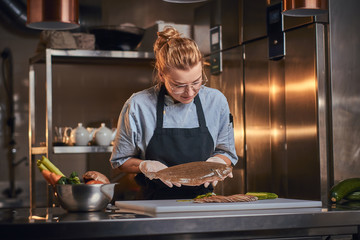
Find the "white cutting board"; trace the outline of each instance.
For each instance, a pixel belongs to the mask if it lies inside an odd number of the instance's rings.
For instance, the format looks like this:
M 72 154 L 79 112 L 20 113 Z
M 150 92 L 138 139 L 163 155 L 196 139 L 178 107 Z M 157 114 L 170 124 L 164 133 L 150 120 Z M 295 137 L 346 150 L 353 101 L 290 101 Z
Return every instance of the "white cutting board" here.
M 302 200 L 292 199 L 279 198 L 275 199 L 271 199 L 261 200 L 250 202 L 217 203 L 195 203 L 191 201 L 175 200 L 146 200 L 124 201 L 116 201 L 115 204 L 121 211 L 132 211 L 140 213 L 154 214 L 161 213 L 192 212 L 196 212 L 223 211 L 251 210 L 270 209 L 299 208 L 306 208 L 321 207 L 322 205 L 321 201 L 316 201 Z

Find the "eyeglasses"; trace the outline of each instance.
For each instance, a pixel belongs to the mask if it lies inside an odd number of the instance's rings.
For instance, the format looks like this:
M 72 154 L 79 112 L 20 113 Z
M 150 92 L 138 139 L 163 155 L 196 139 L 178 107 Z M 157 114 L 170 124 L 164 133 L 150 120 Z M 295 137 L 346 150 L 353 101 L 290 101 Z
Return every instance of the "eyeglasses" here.
M 188 86 L 189 87 L 190 87 L 194 90 L 192 91 L 197 91 L 203 86 L 205 86 L 208 80 L 203 70 L 202 74 L 202 78 L 199 80 L 189 84 L 179 85 L 174 84 L 168 81 L 168 83 L 171 89 L 174 94 L 181 94 L 185 92 Z

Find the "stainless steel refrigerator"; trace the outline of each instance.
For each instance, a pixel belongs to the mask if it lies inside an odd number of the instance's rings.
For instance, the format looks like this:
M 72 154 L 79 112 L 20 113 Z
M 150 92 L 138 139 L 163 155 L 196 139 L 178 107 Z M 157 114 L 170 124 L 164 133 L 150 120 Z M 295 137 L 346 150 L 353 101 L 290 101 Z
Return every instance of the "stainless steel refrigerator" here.
M 352 0 L 348 1 L 346 6 L 335 1 L 329 1 L 329 14 L 312 17 L 286 17 L 281 14 L 281 1 L 251 0 L 213 0 L 196 9 L 195 14 L 194 37 L 206 57 L 208 75 L 210 75 L 210 86 L 221 90 L 227 98 L 234 117 L 235 142 L 239 161 L 234 170 L 234 179 L 228 180 L 216 188 L 217 192 L 225 195 L 253 191 L 266 191 L 278 193 L 280 197 L 321 200 L 326 203 L 328 189 L 339 180 L 338 173 L 343 173 L 342 178 L 354 176 L 355 171 L 343 164 L 341 154 L 342 146 L 353 149 L 354 154 L 359 144 L 340 141 L 348 136 L 356 137 L 351 131 L 352 126 L 358 125 L 352 117 L 357 116 L 355 106 L 348 117 L 335 112 L 340 110 L 334 101 L 343 100 L 342 102 L 350 104 L 346 92 L 334 76 L 334 67 L 341 72 L 349 70 L 337 68 L 333 63 L 341 60 L 339 47 L 333 44 L 335 40 L 344 48 L 345 40 L 334 32 L 349 33 L 344 29 L 351 30 L 351 36 L 359 40 L 359 33 L 355 31 L 360 22 L 351 6 L 359 3 Z M 358 56 L 346 54 L 341 61 L 350 63 L 359 60 Z M 357 84 L 354 76 L 346 81 L 346 89 Z M 346 124 L 346 132 L 342 131 L 343 127 L 336 126 L 334 119 Z M 359 77 L 359 71 L 352 67 L 350 71 Z M 359 171 L 359 164 L 352 161 L 352 165 Z M 353 48 L 358 49 L 357 45 L 351 41 Z M 345 12 L 351 12 L 349 16 L 341 13 Z M 359 101 L 353 97 L 352 101 Z

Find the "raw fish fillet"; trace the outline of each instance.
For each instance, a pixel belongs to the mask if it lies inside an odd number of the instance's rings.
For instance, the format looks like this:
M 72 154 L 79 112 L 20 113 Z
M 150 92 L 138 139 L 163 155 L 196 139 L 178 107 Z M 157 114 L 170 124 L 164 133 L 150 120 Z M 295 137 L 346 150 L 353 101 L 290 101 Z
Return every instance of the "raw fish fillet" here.
M 235 202 L 249 202 L 258 200 L 259 199 L 255 196 L 248 195 L 242 194 L 236 194 L 234 195 L 227 196 L 217 195 L 212 196 L 196 199 L 194 199 L 193 203 L 216 203 Z
M 174 166 L 152 173 L 148 173 L 147 176 L 150 179 L 159 179 L 163 181 L 167 181 L 173 183 L 178 183 L 182 185 L 191 186 L 198 186 L 210 181 L 221 181 L 225 179 L 232 171 L 232 167 L 225 164 L 211 162 L 207 162 L 192 162 L 178 165 Z

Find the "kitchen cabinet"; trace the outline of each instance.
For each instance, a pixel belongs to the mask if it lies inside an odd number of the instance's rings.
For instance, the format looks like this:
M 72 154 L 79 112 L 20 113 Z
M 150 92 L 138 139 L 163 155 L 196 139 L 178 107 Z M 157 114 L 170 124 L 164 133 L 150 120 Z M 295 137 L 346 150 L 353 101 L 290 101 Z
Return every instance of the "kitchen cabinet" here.
M 113 146 L 53 146 L 54 133 L 53 104 L 53 80 L 54 74 L 53 69 L 55 64 L 100 64 L 125 64 L 131 62 L 136 64 L 131 66 L 135 66 L 139 63 L 144 63 L 150 65 L 154 58 L 154 54 L 151 52 L 129 51 L 104 51 L 82 50 L 64 50 L 46 49 L 44 52 L 29 59 L 29 148 L 29 162 L 30 194 L 30 206 L 35 208 L 35 170 L 36 168 L 35 155 L 46 155 L 50 160 L 54 154 L 98 153 L 111 152 Z M 41 127 L 45 136 L 45 141 L 39 141 L 35 136 L 35 122 L 42 118 L 35 118 L 36 107 L 44 106 L 44 102 L 37 103 L 36 90 L 38 90 L 45 93 L 45 124 Z M 39 71 L 45 71 L 45 82 L 38 81 L 36 73 Z M 40 69 L 34 67 L 38 64 L 45 65 L 45 69 Z M 38 86 L 45 84 L 45 86 Z

